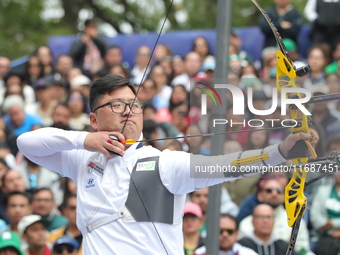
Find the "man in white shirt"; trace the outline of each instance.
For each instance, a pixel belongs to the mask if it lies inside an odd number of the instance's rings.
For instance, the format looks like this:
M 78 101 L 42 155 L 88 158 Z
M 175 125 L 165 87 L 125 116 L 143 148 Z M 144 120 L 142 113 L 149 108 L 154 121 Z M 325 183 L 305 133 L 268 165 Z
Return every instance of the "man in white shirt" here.
M 18 139 L 18 146 L 24 155 L 33 161 L 74 180 L 77 185 L 77 225 L 83 236 L 83 254 L 179 254 L 183 254 L 182 213 L 187 193 L 230 180 L 244 177 L 241 172 L 233 176 L 229 173 L 217 172 L 209 178 L 196 178 L 202 173 L 194 174 L 194 166 L 230 165 L 233 160 L 265 153 L 269 153 L 269 158 L 264 161 L 271 166 L 286 161 L 285 157 L 298 139 L 296 135 L 289 135 L 281 145 L 273 145 L 263 149 L 213 157 L 204 157 L 200 155 L 193 155 L 180 151 L 160 151 L 150 146 L 144 146 L 139 142 L 129 145 L 124 145 L 127 139 L 142 140 L 143 105 L 138 101 L 134 87 L 128 80 L 116 75 L 109 75 L 95 81 L 91 86 L 90 99 L 90 122 L 95 132 L 66 131 L 53 128 L 45 128 L 23 134 Z M 301 137 L 307 139 L 309 135 L 301 133 Z M 251 164 L 260 167 L 262 161 Z

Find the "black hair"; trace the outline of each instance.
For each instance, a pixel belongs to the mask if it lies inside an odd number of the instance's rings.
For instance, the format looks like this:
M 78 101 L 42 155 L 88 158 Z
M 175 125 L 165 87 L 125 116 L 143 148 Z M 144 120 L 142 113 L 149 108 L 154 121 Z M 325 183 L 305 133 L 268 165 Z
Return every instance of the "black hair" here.
M 91 112 L 96 106 L 96 105 L 103 95 L 108 94 L 109 94 L 116 89 L 121 88 L 119 87 L 127 86 L 131 89 L 134 94 L 135 95 L 136 95 L 136 91 L 133 85 L 129 80 L 122 77 L 118 75 L 111 74 L 99 79 L 92 83 L 90 90 L 90 96 L 89 100 Z
M 64 197 L 62 204 L 60 205 L 60 209 L 65 209 L 67 207 L 68 203 L 71 198 L 77 198 L 77 195 L 72 193 L 68 194 L 68 195 Z
M 5 202 L 6 207 L 8 206 L 8 202 L 10 198 L 11 197 L 16 195 L 20 195 L 25 197 L 29 200 L 28 201 L 30 205 L 32 201 L 32 198 L 29 193 L 25 192 L 18 191 L 14 191 L 12 192 L 11 192 L 7 194 L 4 202 Z
M 87 19 L 84 23 L 84 25 L 85 27 L 91 24 L 96 24 L 96 22 L 92 19 Z
M 38 193 L 42 191 L 46 191 L 50 192 L 50 193 L 52 196 L 53 202 L 54 200 L 54 195 L 51 189 L 46 187 L 41 187 L 43 188 L 39 188 L 33 191 L 33 197 Z
M 239 228 L 239 223 L 236 217 L 228 213 L 225 214 L 221 214 L 220 217 L 221 218 L 228 218 L 235 222 L 236 228 L 237 231 Z

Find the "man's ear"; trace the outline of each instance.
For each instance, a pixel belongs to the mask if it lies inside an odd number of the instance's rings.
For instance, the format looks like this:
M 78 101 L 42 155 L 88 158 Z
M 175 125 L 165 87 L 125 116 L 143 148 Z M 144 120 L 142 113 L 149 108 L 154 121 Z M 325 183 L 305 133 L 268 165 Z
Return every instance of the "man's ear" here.
M 89 113 L 90 123 L 93 129 L 97 131 L 98 131 L 97 121 L 96 114 L 92 112 L 90 114 Z

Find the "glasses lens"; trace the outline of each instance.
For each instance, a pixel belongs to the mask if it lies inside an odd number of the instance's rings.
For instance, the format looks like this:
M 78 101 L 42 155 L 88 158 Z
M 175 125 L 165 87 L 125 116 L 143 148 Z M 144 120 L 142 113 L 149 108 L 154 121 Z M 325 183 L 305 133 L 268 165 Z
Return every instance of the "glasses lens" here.
M 59 245 L 61 246 L 57 246 L 55 249 L 55 253 L 60 254 L 62 254 L 65 249 L 68 253 L 73 253 L 74 249 L 75 248 L 69 245 Z
M 111 108 L 114 113 L 122 113 L 126 110 L 126 106 L 128 105 L 133 113 L 138 114 L 143 112 L 143 103 L 141 102 L 127 103 L 119 101 L 114 101 L 112 102 L 111 103 Z
M 229 229 L 220 229 L 220 234 L 224 234 L 222 233 L 226 231 L 229 235 L 235 234 L 233 233 L 237 230 Z
M 63 250 L 63 248 L 61 247 L 57 247 L 56 246 L 55 251 L 57 254 L 62 254 Z

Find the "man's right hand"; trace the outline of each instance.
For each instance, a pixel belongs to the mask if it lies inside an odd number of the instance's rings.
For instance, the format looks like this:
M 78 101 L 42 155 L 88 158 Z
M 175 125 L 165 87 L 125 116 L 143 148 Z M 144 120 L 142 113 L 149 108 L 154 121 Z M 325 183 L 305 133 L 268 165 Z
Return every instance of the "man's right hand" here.
M 89 133 L 86 137 L 84 143 L 84 148 L 89 151 L 95 152 L 99 152 L 105 155 L 107 158 L 111 158 L 115 153 L 120 155 L 123 156 L 125 152 L 125 146 L 120 142 L 125 142 L 125 138 L 121 133 L 115 132 L 92 132 L 94 133 Z M 115 140 L 109 138 L 109 135 L 113 135 L 117 137 L 119 141 L 115 141 Z

